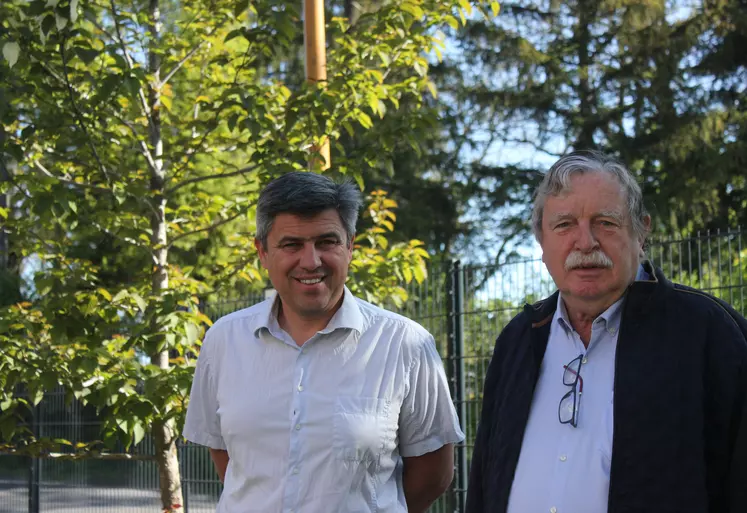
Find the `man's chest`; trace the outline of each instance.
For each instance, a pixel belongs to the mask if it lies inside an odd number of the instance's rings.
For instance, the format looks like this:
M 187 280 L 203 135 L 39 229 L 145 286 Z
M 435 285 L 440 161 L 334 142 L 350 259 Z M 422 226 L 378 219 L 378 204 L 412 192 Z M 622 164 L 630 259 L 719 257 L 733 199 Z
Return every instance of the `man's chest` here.
M 399 412 L 406 390 L 406 365 L 395 358 L 386 361 L 372 348 L 344 340 L 340 343 L 309 345 L 299 349 L 285 346 L 281 343 L 259 343 L 250 350 L 228 351 L 221 360 L 218 388 L 218 413 L 222 433 L 231 453 L 231 447 L 252 447 L 254 453 L 268 458 L 293 459 L 295 451 L 302 451 L 308 457 L 335 457 L 353 461 L 375 460 L 383 453 L 391 453 L 396 447 Z

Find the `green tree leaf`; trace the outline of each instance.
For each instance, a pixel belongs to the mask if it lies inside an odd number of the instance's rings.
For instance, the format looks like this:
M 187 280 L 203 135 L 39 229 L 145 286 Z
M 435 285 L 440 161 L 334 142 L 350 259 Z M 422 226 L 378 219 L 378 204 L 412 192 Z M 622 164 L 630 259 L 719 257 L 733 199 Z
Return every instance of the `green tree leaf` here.
M 3 56 L 8 63 L 11 68 L 15 65 L 18 60 L 20 53 L 20 47 L 18 43 L 14 42 L 8 42 L 3 45 Z

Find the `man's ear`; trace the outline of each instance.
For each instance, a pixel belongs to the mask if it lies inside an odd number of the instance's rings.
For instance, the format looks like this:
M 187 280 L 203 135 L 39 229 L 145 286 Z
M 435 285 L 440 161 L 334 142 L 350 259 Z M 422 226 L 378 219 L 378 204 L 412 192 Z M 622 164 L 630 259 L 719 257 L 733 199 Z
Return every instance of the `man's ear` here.
M 354 232 L 349 238 L 348 236 L 347 245 L 347 250 L 349 259 L 352 259 L 352 254 L 354 246 L 355 234 Z
M 642 218 L 644 228 L 644 232 L 639 241 L 639 260 L 644 261 L 646 258 L 644 247 L 645 247 L 645 242 L 650 232 L 651 222 L 651 218 L 648 214 Z
M 644 229 L 644 234 L 642 240 L 639 241 L 642 247 L 644 244 L 645 240 L 648 236 L 650 232 L 651 228 L 651 219 L 650 215 L 645 215 L 642 220 L 643 221 Z
M 258 253 L 261 262 L 263 267 L 267 268 L 266 262 L 267 256 L 268 258 L 266 249 L 262 243 L 258 238 L 254 238 L 254 246 Z

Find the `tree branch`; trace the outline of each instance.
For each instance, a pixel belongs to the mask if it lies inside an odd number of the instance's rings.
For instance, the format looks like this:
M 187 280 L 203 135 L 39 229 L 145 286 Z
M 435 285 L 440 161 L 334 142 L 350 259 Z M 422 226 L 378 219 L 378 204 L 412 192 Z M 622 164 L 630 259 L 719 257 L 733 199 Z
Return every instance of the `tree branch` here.
M 160 81 L 159 85 L 162 86 L 166 84 L 169 80 L 184 64 L 188 59 L 192 57 L 203 44 L 205 42 L 204 40 L 199 43 L 191 50 L 175 65 L 173 69 L 166 74 L 165 78 Z M 211 35 L 218 31 L 225 24 L 226 20 L 224 19 L 212 30 Z M 185 27 L 185 30 L 195 21 L 201 17 L 197 13 L 187 24 Z
M 104 34 L 109 37 L 112 42 L 117 43 L 117 39 L 107 30 L 96 20 L 95 15 L 90 15 L 86 14 L 85 19 L 90 22 L 100 31 Z
M 501 262 L 501 259 L 508 244 L 516 238 L 517 233 L 513 233 L 506 236 L 503 241 L 493 259 L 492 266 L 499 268 L 507 262 Z M 482 289 L 495 274 L 492 270 L 471 283 L 471 290 L 476 291 Z
M 36 169 L 46 176 L 55 179 L 61 183 L 82 189 L 86 189 L 98 192 L 110 193 L 113 192 L 109 189 L 86 183 L 81 183 L 73 181 L 71 177 L 68 176 L 62 177 L 55 175 L 39 162 L 34 162 L 33 164 Z
M 159 83 L 159 88 L 166 84 L 173 75 L 184 65 L 186 61 L 194 55 L 203 44 L 205 41 L 201 41 L 176 64 L 166 75 Z
M 110 181 L 110 177 L 98 154 L 97 150 L 83 121 L 83 116 L 79 109 L 75 100 L 75 92 L 69 79 L 66 52 L 65 53 L 66 38 L 64 38 L 60 43 L 60 54 L 62 59 L 64 82 L 66 86 L 75 117 L 83 133 L 95 159 L 98 165 L 100 170 L 108 181 Z
M 566 149 L 559 153 L 553 152 L 543 147 L 534 140 L 532 140 L 525 138 L 520 138 L 504 137 L 501 141 L 505 143 L 524 144 L 531 145 L 535 150 L 545 154 L 551 157 L 558 158 L 565 154 Z
M 3 168 L 3 169 L 7 176 L 8 181 L 12 184 L 14 188 L 22 193 L 27 199 L 32 200 L 32 196 L 22 187 L 19 184 L 14 178 L 14 176 L 7 167 L 4 161 L 0 158 L 0 164 Z
M 61 77 L 53 70 L 47 66 L 44 62 L 40 61 L 38 61 L 38 63 L 41 67 L 43 69 L 51 76 L 58 80 L 61 84 L 65 85 L 65 80 Z M 53 103 L 51 102 L 45 102 L 49 105 L 53 105 Z
M 177 241 L 190 236 L 200 233 L 213 230 L 234 220 L 243 215 L 247 212 L 250 207 L 245 207 L 235 214 L 227 218 L 212 224 L 206 227 L 180 234 L 171 239 L 167 246 L 170 247 Z
M 85 216 L 79 216 L 80 221 L 84 223 L 88 222 L 89 223 L 100 231 L 108 235 L 114 239 L 147 251 L 152 255 L 153 252 L 150 246 L 140 242 L 137 240 L 130 237 L 120 235 L 114 232 L 110 229 L 104 226 L 93 218 Z
M 31 228 L 27 227 L 24 228 L 24 234 L 29 234 L 48 250 L 51 253 L 53 253 L 59 249 L 59 248 L 55 246 L 55 243 L 51 242 L 37 233 Z M 70 265 L 67 265 L 67 268 L 70 269 Z
M 212 132 L 220 125 L 217 123 L 220 113 L 218 109 L 214 114 L 212 120 L 214 126 L 205 132 L 197 145 L 187 149 L 188 151 L 192 149 L 194 150 L 187 154 L 187 158 L 171 176 L 176 176 L 180 174 L 182 170 L 187 168 L 189 164 Z M 242 72 L 247 63 L 249 53 L 249 49 L 246 50 L 242 56 L 242 62 L 237 68 L 232 82 L 230 87 L 234 87 L 238 80 L 240 72 Z
M 136 128 L 132 123 L 113 112 L 112 115 L 132 132 L 133 135 L 140 148 L 140 151 L 146 160 L 151 171 L 155 172 L 157 169 L 155 161 L 147 145 L 137 132 Z
M 53 174 L 44 166 L 38 162 L 34 162 L 33 164 L 36 169 L 44 175 L 54 179 L 64 184 L 80 189 L 85 189 L 100 193 L 113 194 L 112 190 L 86 183 L 75 182 L 70 176 L 61 177 Z M 152 210 L 154 209 L 150 202 L 139 196 L 131 195 L 131 197 L 135 198 L 137 202 L 144 204 Z M 30 199 L 32 198 L 27 193 L 26 195 Z
M 248 166 L 236 171 L 214 175 L 209 175 L 191 178 L 177 184 L 166 190 L 164 194 L 168 196 L 172 194 L 179 189 L 188 185 L 208 180 L 224 178 L 241 175 L 252 171 L 258 168 L 259 164 Z
M 133 62 L 127 50 L 121 30 L 115 5 L 113 0 L 110 0 L 110 5 L 112 13 L 112 17 L 114 22 L 117 36 L 117 41 L 122 49 L 123 55 L 129 70 L 133 70 Z M 152 119 L 151 114 L 145 94 L 142 87 L 138 87 L 138 96 L 141 109 L 151 125 L 152 125 Z
M 257 257 L 256 253 L 252 252 L 249 257 L 245 258 L 238 262 L 233 265 L 233 270 L 225 276 L 220 276 L 218 281 L 222 284 L 226 284 L 230 282 L 231 279 L 239 273 L 251 262 Z M 209 290 L 202 293 L 202 296 L 206 297 L 209 295 L 217 293 L 221 289 L 214 287 Z

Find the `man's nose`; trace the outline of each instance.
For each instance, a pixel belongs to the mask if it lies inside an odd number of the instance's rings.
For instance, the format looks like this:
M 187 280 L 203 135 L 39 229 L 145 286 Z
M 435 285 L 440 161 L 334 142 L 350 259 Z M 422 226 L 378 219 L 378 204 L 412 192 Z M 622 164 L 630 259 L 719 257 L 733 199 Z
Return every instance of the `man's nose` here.
M 589 223 L 579 223 L 578 236 L 576 242 L 576 249 L 583 252 L 590 252 L 598 248 L 599 244 Z
M 309 242 L 304 245 L 302 252 L 301 259 L 299 263 L 302 268 L 309 270 L 314 270 L 320 267 L 321 265 L 320 253 L 313 242 Z

